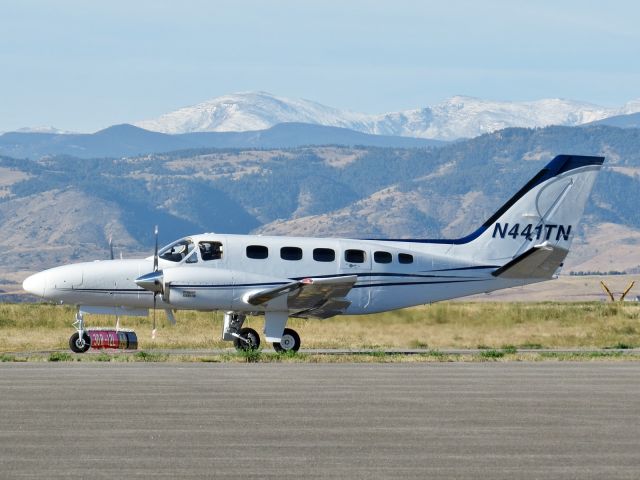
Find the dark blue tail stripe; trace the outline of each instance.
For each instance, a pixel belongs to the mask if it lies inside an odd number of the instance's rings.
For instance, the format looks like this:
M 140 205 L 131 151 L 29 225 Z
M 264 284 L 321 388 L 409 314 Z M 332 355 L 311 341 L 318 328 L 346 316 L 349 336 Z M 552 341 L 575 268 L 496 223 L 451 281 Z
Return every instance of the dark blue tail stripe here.
M 522 188 L 513 196 L 497 211 L 474 232 L 464 237 L 456 239 L 366 239 L 371 240 L 400 242 L 417 243 L 446 244 L 466 244 L 477 238 L 489 228 L 493 224 L 510 208 L 528 192 L 540 184 L 563 173 L 579 168 L 592 165 L 602 165 L 605 157 L 588 156 L 558 155 L 539 172 Z

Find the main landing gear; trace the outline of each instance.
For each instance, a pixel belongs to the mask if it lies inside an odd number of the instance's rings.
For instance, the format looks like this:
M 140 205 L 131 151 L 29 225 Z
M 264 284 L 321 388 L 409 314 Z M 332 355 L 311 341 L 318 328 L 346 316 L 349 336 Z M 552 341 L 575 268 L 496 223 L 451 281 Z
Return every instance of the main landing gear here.
M 243 328 L 238 331 L 238 337 L 234 338 L 234 344 L 235 348 L 239 351 L 244 351 L 257 350 L 260 345 L 260 338 L 258 332 L 251 328 Z
M 281 342 L 274 342 L 273 346 L 276 352 L 280 353 L 291 352 L 289 351 L 296 352 L 300 349 L 301 342 L 300 338 L 298 334 L 295 330 L 289 328 L 285 328 L 282 337 Z
M 223 340 L 228 341 L 233 341 L 235 348 L 239 351 L 257 350 L 260 345 L 260 336 L 253 328 L 242 327 L 246 318 L 246 315 L 233 312 L 226 312 L 224 316 L 223 336 Z
M 257 350 L 260 345 L 260 336 L 254 329 L 242 326 L 246 319 L 246 315 L 234 312 L 226 312 L 224 316 L 223 334 L 222 336 L 224 341 L 233 341 L 235 348 L 239 351 L 244 351 Z M 273 348 L 279 353 L 292 351 L 296 352 L 299 350 L 301 343 L 300 337 L 296 331 L 289 328 L 285 328 L 280 342 L 273 342 Z

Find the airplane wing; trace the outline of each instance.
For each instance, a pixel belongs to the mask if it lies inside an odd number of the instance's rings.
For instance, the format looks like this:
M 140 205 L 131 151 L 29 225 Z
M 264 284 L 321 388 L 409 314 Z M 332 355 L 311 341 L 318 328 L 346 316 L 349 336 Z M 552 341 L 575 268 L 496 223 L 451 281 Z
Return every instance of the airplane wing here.
M 357 275 L 321 278 L 308 278 L 258 292 L 249 296 L 246 301 L 253 305 L 260 305 L 283 295 L 288 295 L 287 302 L 288 310 L 294 312 L 291 316 L 306 318 L 310 317 L 327 318 L 343 312 L 352 303 L 345 298 L 357 280 Z
M 245 299 L 250 305 L 260 305 L 268 302 L 282 295 L 294 292 L 300 289 L 301 282 L 296 281 L 290 283 L 269 289 L 266 289 L 252 294 Z

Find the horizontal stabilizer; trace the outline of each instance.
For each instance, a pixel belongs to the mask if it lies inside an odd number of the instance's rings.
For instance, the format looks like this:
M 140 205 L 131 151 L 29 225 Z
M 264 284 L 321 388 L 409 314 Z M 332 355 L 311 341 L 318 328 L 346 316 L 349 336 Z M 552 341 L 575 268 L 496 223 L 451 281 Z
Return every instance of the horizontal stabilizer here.
M 535 246 L 525 252 L 493 272 L 492 275 L 496 277 L 513 279 L 518 278 L 528 279 L 529 278 L 548 279 L 552 278 L 557 269 L 561 266 L 568 253 L 568 250 L 558 247 L 549 246 L 546 242 L 544 244 Z

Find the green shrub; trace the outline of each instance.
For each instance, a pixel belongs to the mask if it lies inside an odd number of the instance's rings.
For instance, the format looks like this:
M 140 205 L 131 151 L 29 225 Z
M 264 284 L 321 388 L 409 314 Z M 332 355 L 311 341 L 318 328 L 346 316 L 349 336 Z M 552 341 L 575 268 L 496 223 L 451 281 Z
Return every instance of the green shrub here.
M 496 359 L 504 357 L 505 353 L 503 351 L 492 349 L 488 350 L 484 350 L 479 353 L 479 354 L 481 358 L 490 359 Z
M 74 358 L 72 354 L 67 352 L 52 352 L 47 360 L 51 362 L 66 361 L 73 361 Z

